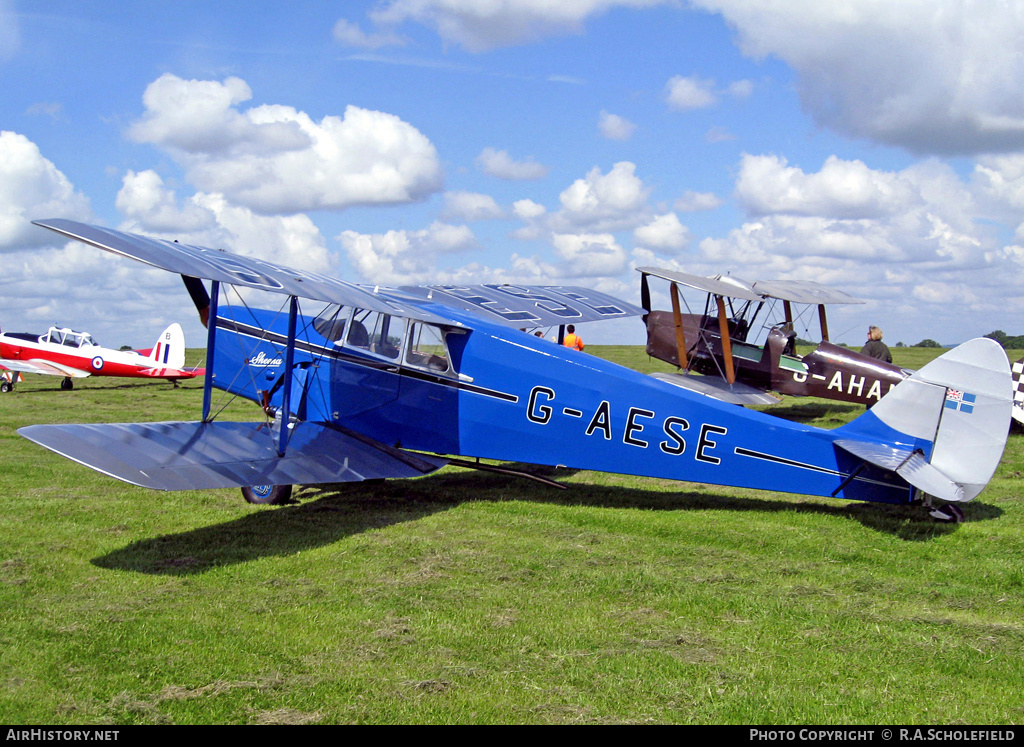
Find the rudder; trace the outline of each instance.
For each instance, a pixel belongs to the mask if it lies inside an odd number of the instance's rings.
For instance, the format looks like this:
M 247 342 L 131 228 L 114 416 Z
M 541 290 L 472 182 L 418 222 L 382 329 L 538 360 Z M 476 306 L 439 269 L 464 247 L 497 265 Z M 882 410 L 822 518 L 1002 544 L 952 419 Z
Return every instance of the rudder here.
M 1010 365 L 1003 349 L 997 342 L 986 338 L 978 338 L 962 344 L 926 365 L 896 386 L 864 415 L 845 428 L 851 437 L 858 432 L 876 436 L 875 419 L 891 429 L 911 438 L 917 448 L 931 444 L 926 463 L 964 491 L 962 501 L 969 501 L 978 495 L 992 477 L 1001 459 L 1006 442 L 1013 403 Z M 913 478 L 907 480 L 921 489 L 927 489 Z
M 150 354 L 150 358 L 158 367 L 180 369 L 184 367 L 185 359 L 185 345 L 183 332 L 179 323 L 172 323 L 159 336 Z

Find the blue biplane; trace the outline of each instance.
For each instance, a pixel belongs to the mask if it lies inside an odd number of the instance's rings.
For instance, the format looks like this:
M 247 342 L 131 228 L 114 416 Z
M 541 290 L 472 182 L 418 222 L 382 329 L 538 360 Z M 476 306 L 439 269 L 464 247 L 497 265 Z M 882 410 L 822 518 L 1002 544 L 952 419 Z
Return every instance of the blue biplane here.
M 290 499 L 291 485 L 423 476 L 449 463 L 486 468 L 480 459 L 567 467 L 894 504 L 922 501 L 937 520 L 958 521 L 964 516 L 958 504 L 973 499 L 987 485 L 1003 454 L 1012 404 L 1009 363 L 999 344 L 983 338 L 967 342 L 914 373 L 855 421 L 835 430 L 818 429 L 731 405 L 534 336 L 533 329 L 645 314 L 643 309 L 594 291 L 572 287 L 491 285 L 382 288 L 354 284 L 233 254 L 53 218 L 35 223 L 81 242 L 181 275 L 208 329 L 207 362 L 202 419 L 196 422 L 37 425 L 20 428 L 19 434 L 68 458 L 131 484 L 162 490 L 240 487 L 249 502 L 280 503 Z M 214 388 L 254 401 L 266 414 L 259 422 L 223 422 L 215 419 Z M 251 308 L 244 288 L 282 295 L 278 310 Z

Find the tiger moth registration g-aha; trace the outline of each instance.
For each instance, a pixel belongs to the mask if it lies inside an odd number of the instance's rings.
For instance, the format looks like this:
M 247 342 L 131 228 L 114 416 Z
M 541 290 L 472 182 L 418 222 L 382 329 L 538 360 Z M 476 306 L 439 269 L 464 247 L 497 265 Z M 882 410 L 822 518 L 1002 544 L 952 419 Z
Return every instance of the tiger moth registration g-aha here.
M 813 282 L 776 280 L 750 283 L 730 275 L 706 277 L 652 267 L 639 267 L 648 355 L 679 367 L 679 373 L 658 374 L 663 380 L 737 405 L 773 404 L 780 400 L 768 392 L 798 396 L 810 396 L 869 405 L 878 401 L 894 386 L 911 375 L 911 371 L 830 342 L 826 312 L 827 305 L 864 303 L 844 293 Z M 816 308 L 821 341 L 813 351 L 803 356 L 795 354 L 796 320 Z M 652 310 L 650 277 L 668 281 L 672 310 Z M 693 312 L 679 288 L 692 289 L 706 295 L 703 312 Z M 755 344 L 760 332 L 767 333 L 762 344 Z M 794 316 L 794 304 L 802 311 Z
M 575 287 L 490 285 L 383 288 L 359 285 L 242 256 L 53 218 L 36 224 L 91 245 L 183 276 L 194 302 L 208 321 L 207 366 L 201 420 L 194 422 L 34 425 L 21 428 L 19 434 L 65 457 L 132 484 L 162 490 L 239 487 L 252 503 L 282 503 L 290 499 L 291 486 L 426 475 L 448 464 L 488 469 L 480 459 L 575 468 L 894 504 L 922 501 L 935 519 L 962 520 L 959 504 L 977 497 L 993 475 L 1004 449 L 1011 407 L 1009 363 L 1000 345 L 986 338 L 969 341 L 910 375 L 861 416 L 837 430 L 818 429 L 729 404 L 532 335 L 532 329 L 643 315 L 643 309 L 594 291 Z M 265 413 L 258 422 L 223 422 L 215 418 L 214 389 L 253 401 Z M 251 308 L 239 289 L 265 290 L 283 297 L 278 310 Z M 519 474 L 512 466 L 491 468 Z

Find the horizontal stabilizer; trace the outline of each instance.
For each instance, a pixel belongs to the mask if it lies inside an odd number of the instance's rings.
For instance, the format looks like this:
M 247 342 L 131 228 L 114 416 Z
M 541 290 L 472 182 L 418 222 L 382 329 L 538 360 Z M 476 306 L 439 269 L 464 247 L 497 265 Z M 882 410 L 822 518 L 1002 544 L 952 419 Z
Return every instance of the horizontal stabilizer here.
M 653 373 L 652 377 L 679 387 L 732 404 L 744 406 L 759 405 L 770 405 L 778 403 L 780 399 L 763 391 L 739 382 L 730 384 L 722 378 L 682 373 Z
M 171 422 L 157 423 L 36 425 L 19 428 L 19 434 L 46 448 L 100 472 L 135 485 L 160 490 L 183 490 L 249 486 L 260 484 L 284 485 L 347 482 L 371 479 L 416 477 L 435 471 L 446 464 L 446 459 L 410 453 L 326 424 L 305 421 L 294 424 L 284 457 L 277 454 L 277 432 L 264 423 L 240 422 Z
M 199 375 L 203 375 L 205 369 L 185 369 L 163 368 L 151 368 L 147 369 L 143 369 L 138 372 L 141 375 L 155 378 L 180 379 L 194 378 Z
M 920 451 L 899 448 L 884 444 L 842 439 L 836 439 L 835 445 L 865 461 L 887 470 L 895 472 L 912 485 L 926 493 L 948 502 L 960 502 L 965 500 L 964 488 L 945 476 L 940 470 L 928 463 Z

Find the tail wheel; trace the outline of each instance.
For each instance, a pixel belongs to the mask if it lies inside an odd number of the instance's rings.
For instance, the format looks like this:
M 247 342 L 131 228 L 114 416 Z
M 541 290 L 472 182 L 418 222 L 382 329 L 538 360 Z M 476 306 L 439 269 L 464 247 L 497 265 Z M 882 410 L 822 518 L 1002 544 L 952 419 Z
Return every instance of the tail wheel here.
M 964 514 L 962 509 L 958 505 L 950 503 L 931 507 L 928 515 L 937 521 L 947 523 L 962 523 L 964 520 Z
M 292 485 L 255 485 L 241 488 L 242 495 L 246 502 L 253 504 L 268 505 L 279 505 L 291 502 Z

